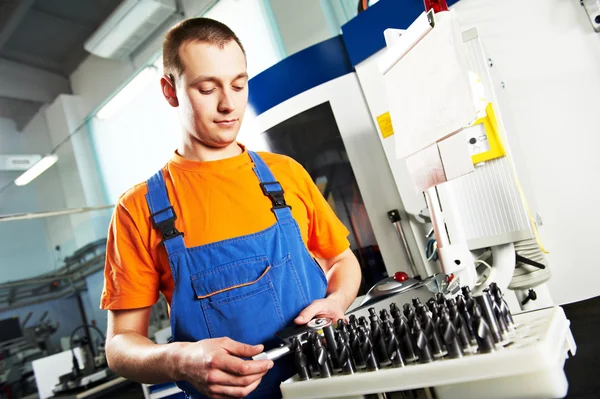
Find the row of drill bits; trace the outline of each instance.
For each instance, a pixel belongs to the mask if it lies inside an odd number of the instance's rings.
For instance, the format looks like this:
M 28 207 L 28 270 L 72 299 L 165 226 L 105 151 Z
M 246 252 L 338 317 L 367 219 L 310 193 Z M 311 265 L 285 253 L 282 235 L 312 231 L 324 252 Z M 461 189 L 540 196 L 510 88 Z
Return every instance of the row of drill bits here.
M 369 318 L 350 315 L 348 321 L 339 319 L 335 328 L 331 322 L 322 328 L 323 336 L 315 331 L 309 332 L 303 341 L 298 336 L 291 342 L 297 374 L 300 380 L 309 380 L 318 374 L 320 378 L 328 378 L 335 374 L 352 374 L 358 371 L 375 371 L 385 367 L 403 367 L 410 364 L 426 363 L 445 358 L 457 358 L 478 353 L 489 353 L 510 342 L 511 333 L 515 327 L 511 313 L 500 289 L 493 283 L 480 296 L 474 297 L 468 287 L 462 287 L 462 295 L 448 299 L 440 292 L 423 304 L 419 298 L 413 298 L 412 305 L 406 302 L 401 309 L 393 302 L 388 309 L 381 309 L 378 315 L 374 307 L 369 308 Z

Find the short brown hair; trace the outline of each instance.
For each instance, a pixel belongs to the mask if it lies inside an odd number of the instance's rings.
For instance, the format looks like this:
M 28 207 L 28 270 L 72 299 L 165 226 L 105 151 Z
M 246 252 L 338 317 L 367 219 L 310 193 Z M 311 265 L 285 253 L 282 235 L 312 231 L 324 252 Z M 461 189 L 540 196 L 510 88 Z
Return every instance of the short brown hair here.
M 163 45 L 163 63 L 164 73 L 174 78 L 182 73 L 185 67 L 180 59 L 179 52 L 180 46 L 187 41 L 196 41 L 205 42 L 222 48 L 231 41 L 236 41 L 245 56 L 245 51 L 240 40 L 232 30 L 226 25 L 218 21 L 207 18 L 200 17 L 184 20 L 173 27 L 167 32 Z

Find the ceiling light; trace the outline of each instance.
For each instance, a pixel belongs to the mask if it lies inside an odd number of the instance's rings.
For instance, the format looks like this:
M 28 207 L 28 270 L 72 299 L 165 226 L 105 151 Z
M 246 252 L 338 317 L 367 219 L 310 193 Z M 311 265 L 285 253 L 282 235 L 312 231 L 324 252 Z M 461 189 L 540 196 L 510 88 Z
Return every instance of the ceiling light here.
M 57 154 L 50 154 L 43 158 L 22 174 L 14 181 L 17 186 L 23 186 L 27 184 L 37 177 L 57 162 L 58 158 Z

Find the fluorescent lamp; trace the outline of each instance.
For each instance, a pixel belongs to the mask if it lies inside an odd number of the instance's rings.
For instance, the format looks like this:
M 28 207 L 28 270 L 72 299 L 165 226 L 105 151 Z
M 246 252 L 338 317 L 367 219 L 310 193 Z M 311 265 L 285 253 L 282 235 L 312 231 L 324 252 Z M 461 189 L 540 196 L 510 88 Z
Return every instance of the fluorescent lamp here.
M 58 158 L 57 154 L 50 154 L 43 158 L 22 174 L 14 181 L 17 186 L 23 186 L 27 184 L 44 172 L 57 162 Z
M 117 112 L 132 101 L 135 96 L 148 84 L 153 80 L 157 78 L 157 69 L 153 66 L 148 66 L 137 75 L 99 110 L 96 115 L 97 118 L 105 120 L 110 118 Z

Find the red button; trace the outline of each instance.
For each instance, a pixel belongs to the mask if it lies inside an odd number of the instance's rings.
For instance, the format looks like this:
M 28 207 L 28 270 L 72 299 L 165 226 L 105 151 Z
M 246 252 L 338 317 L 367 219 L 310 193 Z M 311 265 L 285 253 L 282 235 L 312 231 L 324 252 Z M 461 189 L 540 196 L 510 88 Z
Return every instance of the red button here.
M 409 277 L 407 273 L 403 272 L 396 272 L 393 277 L 394 279 L 395 280 L 399 282 L 403 282 L 409 279 Z

